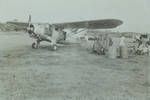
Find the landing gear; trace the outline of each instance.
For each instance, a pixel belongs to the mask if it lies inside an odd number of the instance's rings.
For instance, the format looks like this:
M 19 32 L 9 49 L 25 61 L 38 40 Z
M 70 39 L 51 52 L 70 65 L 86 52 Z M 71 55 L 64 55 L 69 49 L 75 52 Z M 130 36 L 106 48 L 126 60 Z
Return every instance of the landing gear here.
M 35 49 L 39 48 L 40 41 L 38 39 L 36 42 L 32 43 L 32 48 Z
M 32 43 L 32 47 L 33 49 L 37 49 L 37 43 L 33 42 L 35 43 Z
M 42 43 L 42 40 L 37 40 L 36 42 L 32 43 L 32 48 L 34 49 L 38 49 L 40 44 L 41 41 Z M 51 43 L 50 48 L 51 50 L 56 51 L 57 49 L 57 45 L 53 43 Z M 52 41 L 47 41 L 50 42 Z

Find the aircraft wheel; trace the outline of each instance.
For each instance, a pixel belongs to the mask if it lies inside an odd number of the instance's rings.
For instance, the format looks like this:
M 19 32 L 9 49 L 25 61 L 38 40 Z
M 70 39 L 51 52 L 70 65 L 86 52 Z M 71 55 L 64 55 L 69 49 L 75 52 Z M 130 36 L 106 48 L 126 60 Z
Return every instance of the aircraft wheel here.
M 32 43 L 32 48 L 35 49 L 37 48 L 37 44 L 35 43 L 36 42 Z

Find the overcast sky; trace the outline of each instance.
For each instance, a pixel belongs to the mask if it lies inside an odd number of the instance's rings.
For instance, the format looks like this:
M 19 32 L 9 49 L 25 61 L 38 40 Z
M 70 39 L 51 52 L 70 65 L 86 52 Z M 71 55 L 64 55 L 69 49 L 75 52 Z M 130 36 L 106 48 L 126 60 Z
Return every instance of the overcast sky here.
M 28 19 L 28 15 L 31 14 L 32 16 L 32 21 L 37 22 L 46 22 L 50 23 L 63 22 L 75 21 L 101 19 L 113 18 L 117 19 L 121 19 L 125 23 L 123 25 L 115 29 L 115 30 L 122 31 L 143 32 L 150 32 L 150 0 L 0 0 L 0 22 L 10 20 L 17 19 L 21 21 L 27 21 Z

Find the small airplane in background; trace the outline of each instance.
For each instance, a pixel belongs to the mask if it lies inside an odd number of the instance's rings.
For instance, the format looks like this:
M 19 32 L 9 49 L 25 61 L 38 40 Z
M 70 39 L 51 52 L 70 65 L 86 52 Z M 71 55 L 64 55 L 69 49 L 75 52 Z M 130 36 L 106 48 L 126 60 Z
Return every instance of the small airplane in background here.
M 76 22 L 60 23 L 53 24 L 43 23 L 31 23 L 31 15 L 29 15 L 29 19 L 27 23 L 21 22 L 9 22 L 7 23 L 13 24 L 17 26 L 23 26 L 26 30 L 30 37 L 35 39 L 36 40 L 33 44 L 32 42 L 32 48 L 39 48 L 40 42 L 45 41 L 49 42 L 53 50 L 56 50 L 57 48 L 57 44 L 62 43 L 66 40 L 67 37 L 66 37 L 68 33 L 65 32 L 64 29 L 75 29 L 77 31 L 79 29 L 104 29 L 115 28 L 124 23 L 120 20 L 116 19 L 108 19 L 98 20 L 82 21 Z

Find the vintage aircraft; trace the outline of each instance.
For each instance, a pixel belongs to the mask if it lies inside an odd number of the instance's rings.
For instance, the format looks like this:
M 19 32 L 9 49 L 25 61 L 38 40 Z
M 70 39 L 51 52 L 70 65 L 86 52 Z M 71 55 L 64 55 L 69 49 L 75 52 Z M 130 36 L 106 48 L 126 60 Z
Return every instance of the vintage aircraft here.
M 31 23 L 31 16 L 29 16 L 29 19 L 27 23 L 19 22 L 8 22 L 9 24 L 13 24 L 19 26 L 23 26 L 24 30 L 25 28 L 31 38 L 34 38 L 36 41 L 32 44 L 32 48 L 38 48 L 40 43 L 40 42 L 45 41 L 50 42 L 51 46 L 54 49 L 52 50 L 56 50 L 57 48 L 57 44 L 60 43 L 64 42 L 66 39 L 66 35 L 67 33 L 63 30 L 66 29 L 77 29 L 75 30 L 80 29 L 104 29 L 115 28 L 120 25 L 124 23 L 121 20 L 113 19 L 94 20 L 86 21 L 73 22 L 65 23 L 47 24 L 49 23 Z

